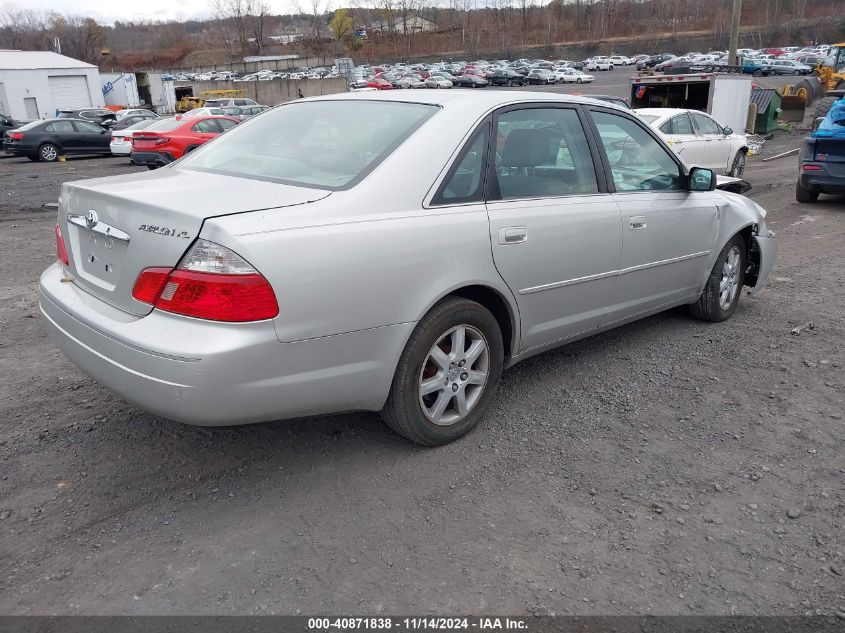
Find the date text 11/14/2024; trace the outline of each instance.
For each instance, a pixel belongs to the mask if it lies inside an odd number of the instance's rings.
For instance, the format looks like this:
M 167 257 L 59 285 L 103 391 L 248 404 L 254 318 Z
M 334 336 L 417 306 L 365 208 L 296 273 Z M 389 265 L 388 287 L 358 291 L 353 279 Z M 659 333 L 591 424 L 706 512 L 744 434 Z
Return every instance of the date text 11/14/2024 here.
M 496 617 L 405 617 L 401 618 L 381 617 L 350 617 L 320 618 L 308 618 L 308 629 L 314 631 L 347 630 L 382 630 L 405 631 L 432 630 L 528 630 L 527 620 L 520 618 Z

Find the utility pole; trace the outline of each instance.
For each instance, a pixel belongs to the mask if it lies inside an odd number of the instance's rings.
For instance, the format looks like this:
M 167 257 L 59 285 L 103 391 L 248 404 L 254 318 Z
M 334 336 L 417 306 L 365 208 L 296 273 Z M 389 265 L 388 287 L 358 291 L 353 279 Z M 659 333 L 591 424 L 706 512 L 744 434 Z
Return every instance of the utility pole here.
M 731 65 L 738 65 L 737 52 L 739 36 L 741 10 L 742 6 L 742 0 L 733 0 L 733 8 L 731 26 L 729 45 L 728 62 Z

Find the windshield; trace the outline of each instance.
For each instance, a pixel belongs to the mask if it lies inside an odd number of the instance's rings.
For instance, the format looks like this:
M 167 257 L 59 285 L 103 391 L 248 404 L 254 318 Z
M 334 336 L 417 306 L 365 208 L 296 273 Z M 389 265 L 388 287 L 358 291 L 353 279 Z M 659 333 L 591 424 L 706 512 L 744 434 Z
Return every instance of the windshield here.
M 180 163 L 180 168 L 334 190 L 352 186 L 380 163 L 437 110 L 437 106 L 397 102 L 339 100 L 296 103 L 278 107 L 238 127 L 216 141 L 193 152 Z

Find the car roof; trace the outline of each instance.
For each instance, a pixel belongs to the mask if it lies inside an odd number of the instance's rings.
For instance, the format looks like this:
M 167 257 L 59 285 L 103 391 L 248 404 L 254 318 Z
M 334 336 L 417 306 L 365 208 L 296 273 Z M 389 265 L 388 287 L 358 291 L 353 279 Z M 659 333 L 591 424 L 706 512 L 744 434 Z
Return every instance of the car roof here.
M 639 108 L 632 111 L 639 115 L 647 115 L 656 116 L 660 119 L 667 118 L 680 114 L 691 112 L 692 111 L 687 109 L 667 108 Z M 696 111 L 698 113 L 702 112 Z
M 415 92 L 410 95 L 403 91 L 388 91 L 363 93 L 359 92 L 343 93 L 319 96 L 299 100 L 295 102 L 351 100 L 386 101 L 436 105 L 445 109 L 452 106 L 461 107 L 471 104 L 477 104 L 481 108 L 492 108 L 512 104 L 529 102 L 570 103 L 598 104 L 596 100 L 567 94 L 525 91 L 508 91 L 500 90 L 478 91 L 457 91 L 447 91 Z

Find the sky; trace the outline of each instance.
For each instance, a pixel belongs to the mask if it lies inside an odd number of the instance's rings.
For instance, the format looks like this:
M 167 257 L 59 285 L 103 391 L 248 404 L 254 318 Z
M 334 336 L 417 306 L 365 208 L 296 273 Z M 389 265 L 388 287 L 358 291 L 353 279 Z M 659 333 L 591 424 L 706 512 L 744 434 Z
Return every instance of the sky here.
M 0 1 L 0 7 L 9 6 L 47 11 L 59 11 L 64 13 L 77 14 L 93 18 L 99 22 L 109 24 L 117 20 L 127 21 L 174 20 L 202 19 L 211 17 L 211 0 L 23 0 L 8 2 Z M 289 13 L 294 11 L 292 0 L 269 0 L 272 13 Z

